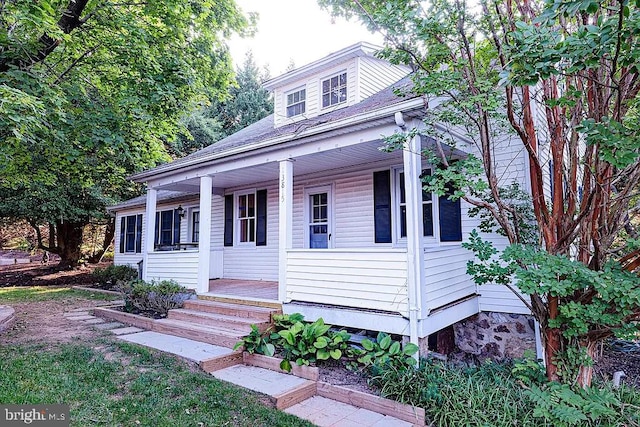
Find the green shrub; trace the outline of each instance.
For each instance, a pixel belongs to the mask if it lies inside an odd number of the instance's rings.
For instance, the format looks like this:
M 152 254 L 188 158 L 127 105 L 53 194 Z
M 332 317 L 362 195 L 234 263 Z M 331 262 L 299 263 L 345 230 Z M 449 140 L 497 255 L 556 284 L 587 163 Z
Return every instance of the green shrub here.
M 625 390 L 614 390 L 608 387 L 602 387 L 592 386 L 586 389 L 556 382 L 550 382 L 539 387 L 534 385 L 524 393 L 535 406 L 533 415 L 557 427 L 566 427 L 580 424 L 588 426 L 597 425 L 611 426 L 618 425 L 622 426 L 631 425 L 636 426 L 640 425 L 640 405 L 637 389 L 635 392 L 636 398 L 627 395 Z
M 170 309 L 181 308 L 186 300 L 193 298 L 195 294 L 193 290 L 188 289 L 171 280 L 165 280 L 158 282 L 146 282 L 142 280 L 137 280 L 125 284 L 120 287 L 125 303 L 125 310 L 130 311 L 139 311 L 154 314 L 159 317 L 165 317 Z
M 250 334 L 245 337 L 234 345 L 233 350 L 237 350 L 241 347 L 243 347 L 245 351 L 251 354 L 257 353 L 269 356 L 273 356 L 275 353 L 275 346 L 269 342 L 269 335 L 261 333 L 256 325 L 252 324 Z
M 364 366 L 376 369 L 376 367 L 390 364 L 400 368 L 404 366 L 414 366 L 418 361 L 411 356 L 417 353 L 418 349 L 417 345 L 410 343 L 405 344 L 403 348 L 401 342 L 393 340 L 390 335 L 383 332 L 379 332 L 375 341 L 364 339 L 361 343 L 362 349 L 354 350 L 358 362 Z
M 288 328 L 280 330 L 271 335 L 271 339 L 275 340 L 276 346 L 281 349 L 283 356 L 283 360 L 280 365 L 281 369 L 289 372 L 291 369 L 291 362 L 293 361 L 298 365 L 308 365 L 317 361 L 321 361 L 330 359 L 339 360 L 348 349 L 348 342 L 350 335 L 345 331 L 332 331 L 331 326 L 324 324 L 323 318 L 320 318 L 312 323 L 297 321 Z
M 116 288 L 125 284 L 138 278 L 138 270 L 127 265 L 110 265 L 105 268 L 96 268 L 93 273 L 94 278 L 101 288 L 108 289 Z

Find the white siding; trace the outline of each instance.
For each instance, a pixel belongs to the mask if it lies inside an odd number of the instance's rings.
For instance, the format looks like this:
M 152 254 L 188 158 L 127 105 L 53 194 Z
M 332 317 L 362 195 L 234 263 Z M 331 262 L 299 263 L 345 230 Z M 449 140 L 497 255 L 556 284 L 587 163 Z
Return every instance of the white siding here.
M 120 252 L 121 230 L 121 222 L 122 218 L 131 215 L 142 214 L 142 243 L 141 247 L 144 251 L 144 246 L 146 222 L 146 217 L 143 206 L 138 208 L 116 212 L 115 224 L 114 249 L 114 258 L 113 263 L 116 265 L 128 265 L 134 268 L 138 268 L 137 265 L 143 258 L 143 253 Z
M 408 74 L 408 68 L 392 65 L 385 61 L 371 57 L 361 57 L 359 60 L 359 100 L 364 99 L 374 94 L 396 82 Z
M 278 281 L 278 237 L 278 189 L 276 181 L 266 184 L 262 183 L 255 186 L 256 190 L 267 189 L 267 246 L 238 245 L 234 241 L 234 246 L 224 247 L 224 277 L 236 279 Z M 222 248 L 224 227 L 224 198 L 215 196 L 213 214 L 214 224 L 212 228 L 213 237 L 212 242 L 212 248 Z M 230 194 L 235 190 L 243 190 L 244 188 L 230 189 L 226 192 Z
M 186 251 L 156 252 L 147 255 L 147 276 L 148 280 L 174 280 L 181 285 L 191 289 L 196 289 L 197 285 L 198 263 L 198 252 L 193 250 Z
M 287 275 L 287 301 L 309 302 L 372 310 L 380 310 L 404 314 L 408 313 L 407 296 L 407 269 L 406 250 L 395 250 L 357 249 L 351 250 L 329 249 L 293 250 L 288 252 Z
M 438 248 L 427 248 L 424 253 L 425 263 L 425 279 L 426 288 L 424 294 L 424 304 L 425 314 L 433 310 L 476 293 L 476 286 L 471 277 L 466 274 L 466 262 L 473 258 L 473 253 L 457 244 Z

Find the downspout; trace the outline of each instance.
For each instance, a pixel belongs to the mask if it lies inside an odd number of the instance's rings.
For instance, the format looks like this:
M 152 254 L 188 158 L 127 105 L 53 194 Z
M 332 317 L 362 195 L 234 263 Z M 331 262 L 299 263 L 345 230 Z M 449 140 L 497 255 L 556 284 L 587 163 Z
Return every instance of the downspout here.
M 420 136 L 415 136 L 409 140 L 405 140 L 403 148 L 403 158 L 407 215 L 407 288 L 409 319 L 409 341 L 419 347 L 419 333 L 418 326 L 421 309 L 420 294 L 423 272 L 422 263 L 420 259 L 423 255 L 422 237 L 423 233 L 423 223 L 421 218 L 422 192 L 421 185 L 417 188 L 422 170 L 421 159 L 421 145 Z M 395 112 L 395 122 L 402 132 L 407 136 L 407 127 L 402 112 Z M 413 357 L 419 361 L 420 352 L 418 351 Z

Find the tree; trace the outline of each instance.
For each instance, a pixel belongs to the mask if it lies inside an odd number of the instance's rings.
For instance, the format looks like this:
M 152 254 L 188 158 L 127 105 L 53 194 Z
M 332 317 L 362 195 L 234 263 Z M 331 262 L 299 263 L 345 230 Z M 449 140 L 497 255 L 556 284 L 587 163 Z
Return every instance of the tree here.
M 34 226 L 49 224 L 49 241 L 39 234 L 39 248 L 61 255 L 61 266 L 75 266 L 79 260 L 83 226 L 92 218 L 105 218 L 105 205 L 139 194 L 140 188 L 126 180 L 127 175 L 169 159 L 163 142 L 174 138 L 179 129 L 178 118 L 206 99 L 221 95 L 232 81 L 231 61 L 224 40 L 233 31 L 242 31 L 248 24 L 232 0 L 214 1 L 155 0 L 129 3 L 125 2 L 75 0 L 66 2 L 42 0 L 38 2 L 24 1 L 2 2 L 0 13 L 0 126 L 0 216 L 27 220 Z
M 260 70 L 256 64 L 252 53 L 249 51 L 246 55 L 243 64 L 236 70 L 236 82 L 229 89 L 229 93 L 221 100 L 213 100 L 211 104 L 190 114 L 183 119 L 190 134 L 177 138 L 175 142 L 171 144 L 174 155 L 180 156 L 189 154 L 228 136 L 265 117 L 273 112 L 273 101 L 268 91 L 262 87 L 262 83 L 269 79 L 269 72 L 267 68 Z
M 640 178 L 639 107 L 640 11 L 637 4 L 619 0 L 561 1 L 516 0 L 510 1 L 482 0 L 475 11 L 461 0 L 436 0 L 430 3 L 413 0 L 378 1 L 374 0 L 323 0 L 319 2 L 338 14 L 359 16 L 371 29 L 384 32 L 387 45 L 380 56 L 413 66 L 413 92 L 428 100 L 440 96 L 445 100 L 437 108 L 428 111 L 425 130 L 441 143 L 453 141 L 435 122 L 461 130 L 476 143 L 478 155 L 454 163 L 438 149 L 424 153 L 438 167 L 425 186 L 443 195 L 445 186 L 453 184 L 458 190 L 453 197 L 461 197 L 486 214 L 513 245 L 496 258 L 497 250 L 474 233 L 468 246 L 476 251 L 479 260 L 468 268 L 478 283 L 514 283 L 531 298 L 523 300 L 540 323 L 544 340 L 548 379 L 590 385 L 592 372 L 589 364 L 597 343 L 611 335 L 637 332 L 640 318 L 640 281 L 614 261 L 637 249 Z M 522 226 L 528 222 L 513 192 L 501 187 L 494 150 L 505 131 L 515 136 L 527 154 L 530 170 L 532 218 L 539 235 L 535 242 Z M 398 137 L 389 139 L 391 144 L 399 144 Z

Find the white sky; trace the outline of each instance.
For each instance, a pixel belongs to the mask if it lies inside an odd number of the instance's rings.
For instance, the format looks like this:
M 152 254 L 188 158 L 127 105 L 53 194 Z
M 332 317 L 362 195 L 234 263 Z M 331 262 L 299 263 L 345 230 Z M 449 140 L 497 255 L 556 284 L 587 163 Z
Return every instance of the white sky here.
M 369 32 L 355 20 L 349 22 L 341 18 L 332 18 L 328 12 L 321 9 L 315 0 L 235 0 L 244 13 L 258 12 L 257 32 L 253 38 L 244 39 L 234 36 L 229 43 L 235 66 L 242 64 L 246 52 L 251 50 L 258 66 L 268 66 L 272 78 L 284 73 L 292 58 L 296 67 L 302 66 L 355 43 L 365 41 L 381 45 L 382 37 Z

